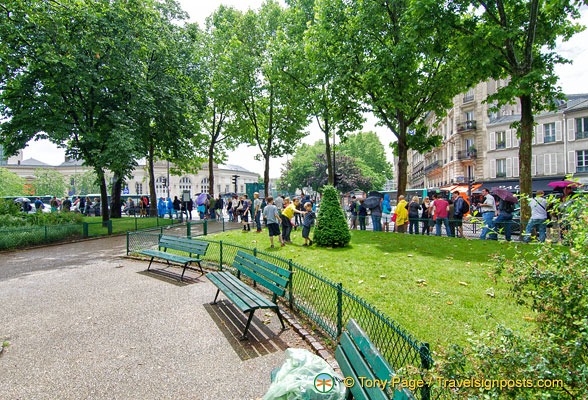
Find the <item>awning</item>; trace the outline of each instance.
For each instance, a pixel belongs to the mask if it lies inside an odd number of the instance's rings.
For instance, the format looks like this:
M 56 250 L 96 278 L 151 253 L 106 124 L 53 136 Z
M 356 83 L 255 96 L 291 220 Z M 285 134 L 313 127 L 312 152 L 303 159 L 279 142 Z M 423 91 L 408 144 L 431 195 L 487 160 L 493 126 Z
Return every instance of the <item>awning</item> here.
M 457 190 L 462 196 L 467 196 L 467 195 L 469 188 L 467 184 L 460 184 L 458 185 L 452 185 L 440 188 L 440 190 L 447 191 L 451 192 L 452 193 Z M 472 193 L 477 189 L 481 187 L 483 185 L 480 183 L 475 183 L 477 184 L 472 184 L 471 187 Z
M 489 189 L 490 191 L 492 187 L 497 187 L 502 188 L 508 190 L 513 193 L 519 193 L 520 189 L 519 179 L 515 180 L 499 180 L 482 182 L 480 185 Z M 532 189 L 534 193 L 538 190 L 542 190 L 545 192 L 552 192 L 555 190 L 547 185 L 549 183 L 555 181 L 562 180 L 566 177 L 556 176 L 551 177 L 533 178 L 532 181 Z

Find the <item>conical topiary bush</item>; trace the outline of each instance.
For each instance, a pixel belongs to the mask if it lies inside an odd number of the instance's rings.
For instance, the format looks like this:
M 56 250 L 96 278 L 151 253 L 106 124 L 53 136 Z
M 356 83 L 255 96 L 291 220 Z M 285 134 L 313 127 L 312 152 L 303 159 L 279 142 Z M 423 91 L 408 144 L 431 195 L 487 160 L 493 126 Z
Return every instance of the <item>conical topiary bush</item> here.
M 332 186 L 328 185 L 323 188 L 323 194 L 317 218 L 317 225 L 314 231 L 313 241 L 319 246 L 338 247 L 344 247 L 350 242 L 351 236 L 347 224 L 347 220 L 340 204 L 337 190 Z

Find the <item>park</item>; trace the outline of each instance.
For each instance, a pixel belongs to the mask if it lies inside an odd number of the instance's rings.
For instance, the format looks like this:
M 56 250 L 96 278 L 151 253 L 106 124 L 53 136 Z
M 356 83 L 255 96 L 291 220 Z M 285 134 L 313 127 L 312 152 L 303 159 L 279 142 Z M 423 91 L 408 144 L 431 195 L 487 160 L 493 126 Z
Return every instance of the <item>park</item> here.
M 582 399 L 588 396 L 588 115 L 588 91 L 562 67 L 580 60 L 588 12 L 586 2 L 397 0 L 384 2 L 330 0 L 254 1 L 231 7 L 216 1 L 199 9 L 188 1 L 10 0 L 0 6 L 0 315 L 0 397 L 19 399 L 61 398 L 120 399 L 496 399 L 519 398 Z

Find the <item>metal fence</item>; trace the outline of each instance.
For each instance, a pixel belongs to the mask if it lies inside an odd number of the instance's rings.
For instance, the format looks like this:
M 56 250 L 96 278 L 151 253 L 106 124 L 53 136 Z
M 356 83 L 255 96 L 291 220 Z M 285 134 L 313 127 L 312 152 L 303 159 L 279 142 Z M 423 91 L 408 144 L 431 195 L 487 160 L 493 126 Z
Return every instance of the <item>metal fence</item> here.
M 388 361 L 395 371 L 411 366 L 423 369 L 431 369 L 433 363 L 428 344 L 420 342 L 397 323 L 363 298 L 344 288 L 341 283 L 336 283 L 305 267 L 286 259 L 251 248 L 206 238 L 204 232 L 196 234 L 192 231 L 192 236 L 210 243 L 206 254 L 203 258 L 203 265 L 236 273 L 232 265 L 235 256 L 240 250 L 253 255 L 280 267 L 294 272 L 291 285 L 285 299 L 288 306 L 300 312 L 307 318 L 321 328 L 329 339 L 336 342 L 350 319 L 355 319 L 365 331 L 378 349 Z M 144 232 L 128 232 L 127 237 L 127 255 L 137 255 L 143 249 L 157 249 L 160 233 L 143 231 Z M 426 385 L 415 393 L 415 397 L 425 400 L 445 398 L 446 392 L 434 390 Z

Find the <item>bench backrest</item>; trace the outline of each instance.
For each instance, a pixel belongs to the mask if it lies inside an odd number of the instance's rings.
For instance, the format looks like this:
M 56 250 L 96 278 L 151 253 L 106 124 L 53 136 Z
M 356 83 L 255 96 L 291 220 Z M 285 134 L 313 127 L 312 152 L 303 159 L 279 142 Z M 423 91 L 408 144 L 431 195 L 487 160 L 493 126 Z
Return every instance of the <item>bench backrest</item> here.
M 237 270 L 237 276 L 240 278 L 241 273 L 245 275 L 273 292 L 272 302 L 276 301 L 277 296 L 283 297 L 290 282 L 291 276 L 291 272 L 247 253 L 239 250 L 234 259 L 233 265 Z
M 162 235 L 159 240 L 159 248 L 165 251 L 168 249 L 172 249 L 186 252 L 190 254 L 204 255 L 206 253 L 209 243 L 208 242 L 198 241 L 187 238 L 183 238 L 179 237 Z
M 381 382 L 388 382 L 389 387 L 392 387 L 391 379 L 396 376 L 390 365 L 377 349 L 355 320 L 350 319 L 346 331 L 342 333 L 337 349 L 336 347 L 335 357 L 345 377 L 352 377 L 356 384 L 350 389 L 354 399 L 384 400 L 388 400 L 389 398 L 384 385 L 376 385 L 364 384 L 362 388 L 359 378 L 362 377 L 373 382 L 377 379 Z M 394 400 L 414 399 L 410 392 L 404 389 L 394 391 Z M 395 381 L 395 386 L 399 386 Z

